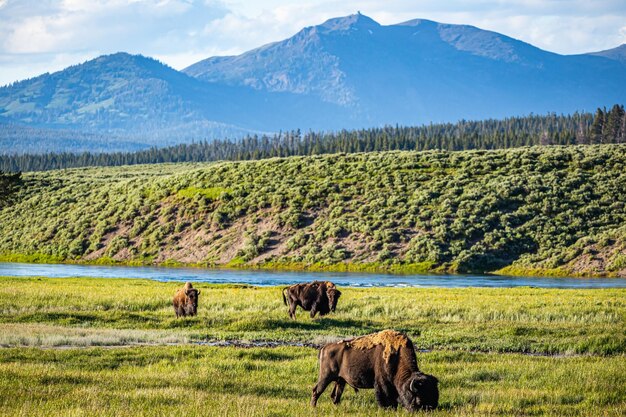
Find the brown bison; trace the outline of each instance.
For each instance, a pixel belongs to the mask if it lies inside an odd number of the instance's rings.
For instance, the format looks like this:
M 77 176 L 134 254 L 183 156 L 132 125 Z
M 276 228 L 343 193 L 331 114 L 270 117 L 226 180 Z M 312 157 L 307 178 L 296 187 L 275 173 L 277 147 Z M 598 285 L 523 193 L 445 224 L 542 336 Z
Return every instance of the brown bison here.
M 187 282 L 183 288 L 178 290 L 173 299 L 173 306 L 177 317 L 194 316 L 197 314 L 198 298 L 200 291 L 194 288 L 190 282 Z
M 331 382 L 335 382 L 331 395 L 332 403 L 339 404 L 346 383 L 355 389 L 366 388 L 374 388 L 377 402 L 382 407 L 397 408 L 398 402 L 409 411 L 435 409 L 438 405 L 439 395 L 437 378 L 419 371 L 413 344 L 407 336 L 394 330 L 385 330 L 378 333 L 326 345 L 319 351 L 319 374 L 318 381 L 312 392 L 311 405 L 316 406 L 317 400 Z
M 289 287 L 285 287 L 282 292 L 284 304 L 289 306 L 289 314 L 292 319 L 296 318 L 295 313 L 297 306 L 301 306 L 305 311 L 310 311 L 310 317 L 314 318 L 319 311 L 321 317 L 335 311 L 339 297 L 341 296 L 341 292 L 337 289 L 334 283 L 327 281 L 314 281 L 310 283 L 295 284 Z

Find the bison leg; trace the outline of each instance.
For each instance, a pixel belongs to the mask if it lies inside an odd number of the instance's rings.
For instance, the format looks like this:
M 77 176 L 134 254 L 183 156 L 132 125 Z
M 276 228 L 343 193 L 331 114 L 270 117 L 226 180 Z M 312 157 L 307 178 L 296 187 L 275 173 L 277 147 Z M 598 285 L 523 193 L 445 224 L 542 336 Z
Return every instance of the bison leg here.
M 314 303 L 311 307 L 310 314 L 311 319 L 313 319 L 317 313 L 317 304 Z
M 384 383 L 375 383 L 374 389 L 377 402 L 381 407 L 386 408 L 397 408 L 398 404 L 394 394 L 394 389 L 388 385 Z
M 291 298 L 289 301 L 289 315 L 291 319 L 295 320 L 296 318 L 296 314 L 295 314 L 297 306 L 296 302 L 294 302 Z
M 346 382 L 343 378 L 339 378 L 335 383 L 335 384 L 331 393 L 331 397 L 333 404 L 337 405 L 339 403 L 346 384 Z
M 320 361 L 320 372 L 317 383 L 312 391 L 311 406 L 315 407 L 318 399 L 330 383 L 337 380 L 337 375 L 330 369 L 324 369 L 321 365 Z M 335 392 L 335 390 L 332 391 Z
M 328 378 L 318 380 L 318 382 L 315 386 L 312 391 L 311 404 L 312 407 L 315 407 L 318 399 L 327 387 L 334 380 L 330 377 L 326 377 Z

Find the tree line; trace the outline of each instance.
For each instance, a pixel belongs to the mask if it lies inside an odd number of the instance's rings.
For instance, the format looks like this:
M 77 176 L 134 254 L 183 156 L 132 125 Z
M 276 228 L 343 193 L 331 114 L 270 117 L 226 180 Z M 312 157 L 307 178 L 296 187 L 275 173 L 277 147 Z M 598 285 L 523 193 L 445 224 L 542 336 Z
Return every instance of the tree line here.
M 626 117 L 623 105 L 616 104 L 610 110 L 599 108 L 594 115 L 590 113 L 575 113 L 571 115 L 533 115 L 495 120 L 470 121 L 462 120 L 456 123 L 442 123 L 414 127 L 400 126 L 389 126 L 355 130 L 343 130 L 335 132 L 302 132 L 298 130 L 268 135 L 251 135 L 238 140 L 227 139 L 196 142 L 132 152 L 100 153 L 87 152 L 79 153 L 57 153 L 13 155 L 0 155 L 0 170 L 15 172 L 20 171 L 35 171 L 90 166 L 112 166 L 174 162 L 196 162 L 226 160 L 251 160 L 287 156 L 398 150 L 425 150 L 436 149 L 453 151 L 475 149 L 494 149 L 538 145 L 554 145 L 616 143 L 626 143 Z

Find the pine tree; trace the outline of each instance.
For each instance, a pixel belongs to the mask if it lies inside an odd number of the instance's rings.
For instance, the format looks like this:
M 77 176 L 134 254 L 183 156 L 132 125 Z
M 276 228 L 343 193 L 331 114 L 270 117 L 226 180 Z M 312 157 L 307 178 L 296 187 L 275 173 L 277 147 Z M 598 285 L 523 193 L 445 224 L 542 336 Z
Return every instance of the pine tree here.
M 598 108 L 594 117 L 593 122 L 591 126 L 591 130 L 590 135 L 591 143 L 602 143 L 603 139 L 603 130 L 605 115 L 602 109 Z
M 622 121 L 624 114 L 624 108 L 616 104 L 608 113 L 606 117 L 606 124 L 603 128 L 603 134 L 604 142 L 607 143 L 615 141 L 616 139 L 620 137 L 620 133 Z
M 575 143 L 578 144 L 584 145 L 589 144 L 589 139 L 585 131 L 585 126 L 583 121 L 579 119 L 578 126 L 578 127 L 576 131 L 575 139 Z
M 622 118 L 622 121 L 620 131 L 620 135 L 617 141 L 617 143 L 626 143 L 626 114 L 624 114 Z

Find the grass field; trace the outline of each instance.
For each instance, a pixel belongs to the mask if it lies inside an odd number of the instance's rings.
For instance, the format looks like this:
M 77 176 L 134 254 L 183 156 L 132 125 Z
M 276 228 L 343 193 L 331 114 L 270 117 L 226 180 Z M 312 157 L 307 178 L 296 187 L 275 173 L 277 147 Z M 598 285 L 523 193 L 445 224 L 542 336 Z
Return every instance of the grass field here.
M 330 403 L 329 390 L 322 396 L 316 413 L 309 407 L 310 391 L 316 380 L 316 350 L 308 348 L 245 349 L 197 347 L 143 347 L 108 349 L 96 348 L 64 350 L 44 350 L 28 348 L 0 350 L 0 414 L 13 416 L 90 415 L 133 416 L 137 415 L 228 416 L 395 415 L 390 411 L 377 409 L 372 390 L 362 390 L 357 394 L 348 389 L 342 402 L 337 408 Z M 533 357 L 517 354 L 492 354 L 440 351 L 418 355 L 421 369 L 440 377 L 441 409 L 431 415 L 544 415 L 621 416 L 626 412 L 624 357 Z
M 201 291 L 198 317 L 176 321 L 170 301 L 177 284 L 125 279 L 0 278 L 0 346 L 0 408 L 0 415 L 178 415 L 271 416 L 348 415 L 396 415 L 377 408 L 372 390 L 347 391 L 339 408 L 332 405 L 326 391 L 315 413 L 307 405 L 316 377 L 317 349 L 305 347 L 251 348 L 201 346 L 191 342 L 207 340 L 273 340 L 319 343 L 393 327 L 408 333 L 421 351 L 417 358 L 422 370 L 435 375 L 441 380 L 441 408 L 430 415 L 541 415 L 620 416 L 626 414 L 626 290 L 477 289 L 344 288 L 336 314 L 313 321 L 299 309 L 296 322 L 289 319 L 278 288 L 197 284 Z

